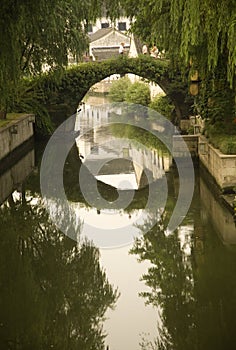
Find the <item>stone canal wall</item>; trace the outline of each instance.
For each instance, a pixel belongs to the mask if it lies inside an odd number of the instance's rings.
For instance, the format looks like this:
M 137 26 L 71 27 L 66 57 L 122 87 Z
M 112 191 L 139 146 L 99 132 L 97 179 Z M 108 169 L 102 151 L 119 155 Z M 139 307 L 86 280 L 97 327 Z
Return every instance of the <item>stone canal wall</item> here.
M 172 147 L 173 147 L 172 151 L 173 157 L 177 158 L 180 157 L 180 158 L 184 157 L 189 156 L 189 153 L 189 151 L 192 157 L 197 157 L 198 155 L 198 135 L 176 135 L 174 136 L 173 137 L 173 142 Z M 183 139 L 188 148 L 188 152 L 186 152 L 186 149 L 184 144 L 183 143 Z
M 14 150 L 21 145 L 26 141 L 32 137 L 34 132 L 33 127 L 34 121 L 35 123 L 35 118 L 33 114 L 25 114 L 16 120 L 12 121 L 4 127 L 0 128 L 0 160 L 4 158 L 10 154 Z
M 236 155 L 225 155 L 208 143 L 207 139 L 203 135 L 199 135 L 198 145 L 198 149 L 199 159 L 205 167 L 214 178 L 221 189 L 232 188 L 236 186 Z
M 222 190 L 231 189 L 236 186 L 236 155 L 227 155 L 222 153 L 217 149 L 212 146 L 204 136 L 199 134 L 197 135 L 185 135 L 179 136 L 177 135 L 173 137 L 173 152 L 172 150 L 173 157 L 186 157 L 184 146 L 183 148 L 182 137 L 187 145 L 190 153 L 192 157 L 199 157 L 199 160 L 215 180 L 218 185 Z

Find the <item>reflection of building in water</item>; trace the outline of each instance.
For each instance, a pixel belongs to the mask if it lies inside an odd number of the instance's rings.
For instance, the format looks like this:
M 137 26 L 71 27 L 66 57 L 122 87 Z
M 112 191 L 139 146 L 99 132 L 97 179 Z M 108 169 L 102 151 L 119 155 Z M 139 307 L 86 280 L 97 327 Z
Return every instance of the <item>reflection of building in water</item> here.
M 84 163 L 93 175 L 105 182 L 109 182 L 107 176 L 112 177 L 114 182 L 116 174 L 120 180 L 122 175 L 122 181 L 133 181 L 126 174 L 132 175 L 136 183 L 132 188 L 138 188 L 146 186 L 149 183 L 161 178 L 170 167 L 172 160 L 169 154 L 160 150 L 154 149 L 150 149 L 128 139 L 114 137 L 111 132 L 103 127 L 107 124 L 109 119 L 109 108 L 105 105 L 88 107 L 84 105 L 80 114 L 76 122 L 76 129 L 80 131 L 80 137 L 76 140 L 79 152 L 85 159 Z
M 109 113 L 109 109 L 106 104 L 101 105 L 97 106 L 93 105 L 87 105 L 83 102 L 80 107 L 81 111 L 77 114 L 75 126 L 75 130 L 80 130 L 80 133 L 83 134 L 89 130 L 95 128 L 95 127 L 99 127 L 107 123 L 108 121 Z

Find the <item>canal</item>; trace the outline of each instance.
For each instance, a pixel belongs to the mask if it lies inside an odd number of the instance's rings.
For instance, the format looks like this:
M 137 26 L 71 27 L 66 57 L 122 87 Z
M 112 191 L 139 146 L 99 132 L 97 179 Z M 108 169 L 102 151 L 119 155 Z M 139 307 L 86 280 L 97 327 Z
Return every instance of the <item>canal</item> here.
M 0 349 L 23 349 L 139 350 L 235 349 L 236 339 L 235 329 L 236 305 L 236 230 L 232 215 L 221 202 L 211 182 L 202 169 L 195 165 L 195 185 L 190 207 L 182 221 L 173 232 L 166 230 L 166 225 L 169 221 L 177 201 L 180 181 L 175 163 L 169 151 L 160 144 L 152 146 L 149 139 L 143 148 L 144 133 L 140 136 L 131 126 L 106 127 L 98 123 L 108 109 L 95 105 L 101 103 L 101 98 L 87 100 L 83 108 L 79 123 L 80 132 L 84 127 L 82 136 L 77 138 L 66 158 L 63 173 L 63 182 L 67 199 L 73 211 L 68 224 L 77 228 L 77 235 L 74 241 L 60 230 L 60 223 L 65 212 L 60 202 L 53 201 L 53 214 L 46 209 L 40 186 L 40 172 L 43 153 L 46 145 L 42 143 L 29 146 L 15 163 L 0 172 L 0 260 Z M 92 186 L 86 193 L 78 178 L 78 173 L 81 169 L 86 183 L 96 184 L 97 192 Z M 119 196 L 123 198 L 126 205 L 114 204 Z M 152 197 L 152 192 L 158 195 L 158 201 Z M 90 127 L 90 119 L 98 121 Z

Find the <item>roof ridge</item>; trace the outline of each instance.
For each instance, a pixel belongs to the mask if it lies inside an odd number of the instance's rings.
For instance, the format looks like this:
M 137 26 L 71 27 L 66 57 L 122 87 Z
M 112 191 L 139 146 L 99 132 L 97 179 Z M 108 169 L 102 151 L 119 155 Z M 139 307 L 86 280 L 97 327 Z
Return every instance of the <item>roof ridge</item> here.
M 129 36 L 113 27 L 106 27 L 108 28 L 104 28 L 98 29 L 96 32 L 89 34 L 90 43 L 91 42 L 95 41 L 103 37 L 108 34 L 112 31 L 114 31 L 127 37 L 128 39 L 129 37 Z

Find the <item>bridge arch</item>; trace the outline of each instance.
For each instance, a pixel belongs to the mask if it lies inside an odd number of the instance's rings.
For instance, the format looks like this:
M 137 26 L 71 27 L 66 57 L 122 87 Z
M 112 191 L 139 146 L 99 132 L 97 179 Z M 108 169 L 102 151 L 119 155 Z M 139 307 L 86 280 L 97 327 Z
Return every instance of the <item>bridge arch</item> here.
M 179 120 L 189 115 L 189 108 L 185 103 L 187 92 L 187 86 L 181 80 L 180 74 L 176 74 L 175 77 L 170 76 L 169 62 L 166 60 L 156 60 L 151 57 L 141 56 L 137 58 L 131 58 L 121 57 L 114 59 L 101 62 L 88 62 L 73 66 L 67 69 L 62 73 L 54 72 L 44 76 L 40 81 L 40 88 L 44 93 L 44 104 L 52 117 L 57 118 L 60 113 L 62 120 L 58 120 L 59 124 L 64 119 L 76 112 L 78 104 L 83 98 L 91 87 L 98 82 L 114 74 L 124 74 L 131 73 L 158 84 L 174 104 L 177 118 Z

